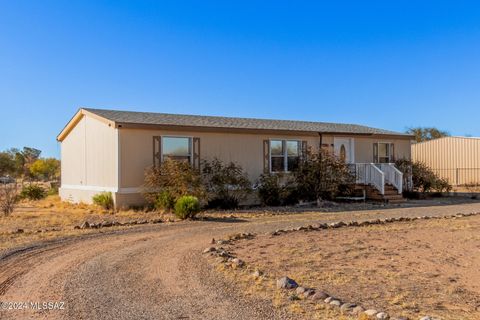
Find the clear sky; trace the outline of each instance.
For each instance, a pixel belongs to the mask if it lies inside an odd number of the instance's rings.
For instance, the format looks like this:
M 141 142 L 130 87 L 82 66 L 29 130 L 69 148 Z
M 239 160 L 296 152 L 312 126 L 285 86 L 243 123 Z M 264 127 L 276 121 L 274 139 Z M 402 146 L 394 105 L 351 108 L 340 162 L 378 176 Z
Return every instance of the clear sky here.
M 480 135 L 480 3 L 473 1 L 262 1 L 48 1 L 0 0 L 0 148 L 31 146 L 43 150 L 43 156 L 60 156 L 55 137 L 80 106 L 129 110 L 355 123 L 401 131 L 410 126 L 436 126 L 455 135 Z

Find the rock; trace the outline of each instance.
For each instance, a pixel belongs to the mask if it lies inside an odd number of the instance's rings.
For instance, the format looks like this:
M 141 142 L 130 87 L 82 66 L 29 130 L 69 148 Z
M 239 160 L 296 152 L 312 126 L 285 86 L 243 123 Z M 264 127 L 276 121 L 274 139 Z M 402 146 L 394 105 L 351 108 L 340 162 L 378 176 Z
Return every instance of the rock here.
M 387 313 L 383 312 L 379 312 L 378 314 L 377 312 L 376 319 L 381 320 L 385 320 L 389 319 L 389 315 Z
M 80 227 L 81 229 L 85 229 L 90 228 L 90 223 L 87 221 L 85 221 L 85 223 L 84 221 Z
M 213 238 L 212 237 L 211 244 L 215 244 L 216 242 L 217 241 Z
M 75 227 L 74 225 L 74 230 L 81 229 L 81 227 L 77 225 Z
M 300 286 L 296 288 L 296 294 L 297 294 L 299 295 L 304 293 L 307 289 L 303 287 Z
M 356 305 L 351 303 L 345 303 L 340 306 L 340 310 L 342 313 L 346 313 L 351 311 L 355 306 L 356 308 Z
M 19 228 L 17 229 L 16 229 L 14 233 L 20 234 L 18 233 L 24 233 L 24 229 Z
M 235 259 L 232 259 L 232 264 L 237 267 L 243 267 L 245 264 L 246 263 L 242 260 L 237 258 L 233 258 Z
M 333 300 L 336 299 L 332 297 L 328 297 L 323 301 L 328 304 Z
M 303 295 L 305 298 L 309 298 L 309 297 L 314 295 L 315 294 L 315 290 L 313 289 L 307 289 L 303 294 Z
M 369 309 L 365 311 L 364 310 L 364 314 L 365 314 L 370 317 L 377 316 L 375 315 L 379 312 L 377 310 L 373 309 Z
M 263 271 L 262 273 L 261 271 L 257 269 L 257 270 L 254 271 L 252 275 L 256 278 L 261 277 L 263 275 Z
M 214 247 L 209 247 L 203 250 L 204 255 L 206 253 L 217 251 L 216 250 L 216 248 Z
M 434 319 L 429 316 L 425 316 L 423 317 L 422 317 L 418 320 L 432 320 Z
M 104 227 L 111 227 L 112 226 L 112 222 L 111 222 L 106 221 L 102 223 L 101 226 Z
M 343 304 L 342 303 L 340 300 L 334 299 L 332 300 L 331 300 L 329 304 L 335 306 L 339 307 Z
M 357 306 L 353 308 L 351 312 L 351 313 L 355 315 L 359 315 L 365 311 L 365 309 L 361 306 Z
M 277 280 L 277 288 L 288 289 L 294 289 L 298 287 L 298 285 L 293 279 L 289 279 L 291 278 L 285 276 Z
M 330 296 L 326 293 L 322 291 L 317 291 L 309 298 L 312 300 L 324 300 Z
M 402 317 L 393 317 L 389 319 L 391 320 L 410 320 L 408 318 L 404 317 L 400 316 Z

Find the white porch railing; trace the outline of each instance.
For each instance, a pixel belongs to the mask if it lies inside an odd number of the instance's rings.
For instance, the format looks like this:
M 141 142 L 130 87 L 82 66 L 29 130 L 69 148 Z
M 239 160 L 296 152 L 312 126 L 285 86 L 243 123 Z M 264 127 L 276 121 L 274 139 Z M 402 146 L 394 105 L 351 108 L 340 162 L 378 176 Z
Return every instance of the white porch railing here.
M 385 176 L 383 172 L 376 166 L 372 163 L 355 163 L 355 173 L 356 183 L 361 184 L 365 184 L 372 185 L 383 195 L 385 192 Z
M 379 163 L 381 164 L 376 164 L 385 175 L 385 180 L 386 182 L 391 184 L 397 189 L 399 194 L 401 194 L 403 190 L 403 173 L 399 170 L 397 169 L 393 163 Z
M 374 186 L 378 190 L 381 195 L 385 194 L 385 182 L 392 184 L 398 191 L 399 194 L 401 194 L 403 190 L 403 176 L 402 172 L 397 169 L 394 164 L 390 163 L 381 164 L 367 163 L 357 163 L 353 164 L 355 172 L 356 183 L 361 184 L 366 184 Z

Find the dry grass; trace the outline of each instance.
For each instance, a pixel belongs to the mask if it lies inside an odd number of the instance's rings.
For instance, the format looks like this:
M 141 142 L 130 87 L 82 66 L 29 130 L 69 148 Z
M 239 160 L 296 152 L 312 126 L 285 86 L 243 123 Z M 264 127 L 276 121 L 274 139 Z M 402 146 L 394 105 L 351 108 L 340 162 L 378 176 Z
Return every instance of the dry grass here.
M 148 212 L 131 210 L 114 213 L 93 205 L 81 204 L 73 204 L 66 202 L 62 202 L 58 196 L 50 196 L 45 199 L 37 201 L 23 201 L 18 205 L 13 214 L 7 217 L 0 216 L 0 251 L 10 248 L 27 244 L 36 241 L 96 232 L 104 232 L 104 229 L 74 230 L 74 227 L 80 225 L 85 221 L 96 223 L 110 221 L 127 222 L 132 220 L 147 219 L 145 220 L 156 219 L 173 220 L 175 216 L 168 214 L 164 214 L 156 212 Z M 127 227 L 114 227 L 107 230 L 118 229 Z M 19 229 L 23 229 L 24 233 L 15 233 Z
M 415 319 L 427 314 L 446 319 L 480 319 L 480 261 L 480 215 L 468 218 L 429 220 L 364 227 L 338 229 L 308 232 L 297 232 L 274 237 L 263 235 L 251 240 L 238 241 L 231 249 L 237 256 L 246 261 L 249 267 L 267 271 L 273 279 L 287 275 L 303 285 L 321 289 L 345 301 L 357 303 L 367 308 L 374 308 L 386 311 L 393 315 L 409 317 Z M 318 315 L 325 319 L 331 311 L 328 307 L 311 303 L 306 300 L 291 305 L 292 311 L 301 314 Z M 285 299 L 281 298 L 276 302 L 277 297 L 270 297 L 275 304 L 285 303 Z

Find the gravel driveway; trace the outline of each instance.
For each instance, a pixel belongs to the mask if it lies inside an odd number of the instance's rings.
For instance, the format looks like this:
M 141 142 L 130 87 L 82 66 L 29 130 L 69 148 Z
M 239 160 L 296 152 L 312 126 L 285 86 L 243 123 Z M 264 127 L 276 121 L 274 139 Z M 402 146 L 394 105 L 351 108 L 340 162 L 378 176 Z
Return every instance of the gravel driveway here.
M 212 238 L 219 238 L 233 232 L 267 232 L 280 228 L 330 221 L 349 220 L 359 220 L 387 217 L 428 215 L 442 215 L 464 212 L 480 211 L 480 203 L 456 205 L 390 209 L 355 212 L 323 213 L 311 213 L 265 217 L 232 221 L 199 221 L 147 226 L 117 232 L 92 235 L 29 247 L 0 257 L 0 302 L 15 302 L 20 304 L 8 306 L 24 310 L 10 310 L 0 309 L 0 319 L 288 319 L 288 315 L 276 312 L 269 301 L 246 298 L 236 291 L 234 284 L 228 283 L 213 271 L 201 254 L 201 250 L 208 245 Z M 48 302 L 64 302 L 64 310 L 48 310 L 48 305 L 42 310 L 33 310 L 30 302 Z

